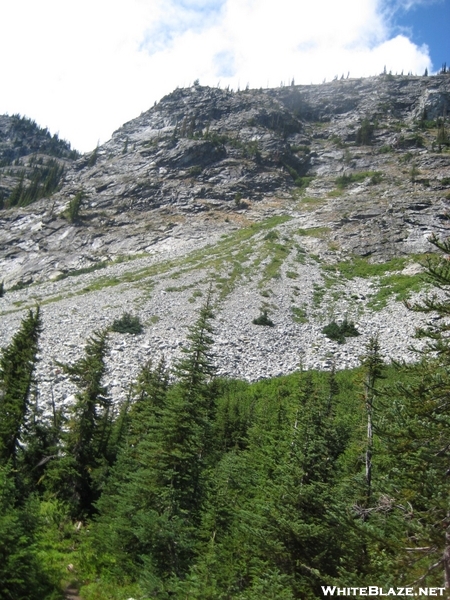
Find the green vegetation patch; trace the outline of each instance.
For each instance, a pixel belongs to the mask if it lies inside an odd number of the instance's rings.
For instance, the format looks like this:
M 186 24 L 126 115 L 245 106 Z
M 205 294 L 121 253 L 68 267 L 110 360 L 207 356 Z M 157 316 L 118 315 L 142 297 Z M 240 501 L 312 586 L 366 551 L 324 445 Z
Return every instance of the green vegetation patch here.
M 336 178 L 335 182 L 339 189 L 341 190 L 345 188 L 354 183 L 359 183 L 366 180 L 366 179 L 370 178 L 370 184 L 375 185 L 381 182 L 382 178 L 382 173 L 379 171 L 362 171 L 357 173 L 345 174 L 337 178 Z
M 326 272 L 345 277 L 347 279 L 352 279 L 356 277 L 366 278 L 370 277 L 381 276 L 391 271 L 402 270 L 410 259 L 404 258 L 395 258 L 383 263 L 371 263 L 368 259 L 361 257 L 355 257 L 350 260 L 337 263 L 337 264 L 325 266 L 323 267 Z
M 115 332 L 124 334 L 125 333 L 136 335 L 137 334 L 141 334 L 143 331 L 143 327 L 138 316 L 131 315 L 130 313 L 126 312 L 119 319 L 115 319 L 110 329 Z
M 337 283 L 339 278 L 352 279 L 356 277 L 365 278 L 379 278 L 378 289 L 368 303 L 369 308 L 379 310 L 386 306 L 388 299 L 393 296 L 399 301 L 407 300 L 411 293 L 421 291 L 427 285 L 423 275 L 419 274 L 408 275 L 401 272 L 412 259 L 423 261 L 429 255 L 414 255 L 414 257 L 394 258 L 384 263 L 370 263 L 367 259 L 359 257 L 333 265 L 324 266 L 326 284 L 328 288 Z
M 59 281 L 65 279 L 69 277 L 74 277 L 93 272 L 106 268 L 110 263 L 102 261 L 80 269 L 60 274 L 54 280 Z
M 292 317 L 294 322 L 302 324 L 308 322 L 306 309 L 303 307 L 299 307 L 293 306 L 292 308 L 291 306 Z
M 315 227 L 311 228 L 303 229 L 301 228 L 296 231 L 297 235 L 302 236 L 307 236 L 311 237 L 322 238 L 326 236 L 331 230 L 329 227 Z
M 360 334 L 352 321 L 348 321 L 346 317 L 341 324 L 336 323 L 336 321 L 332 321 L 322 329 L 322 333 L 324 333 L 328 338 L 341 344 L 345 343 L 345 338 L 359 336 Z
M 394 296 L 397 301 L 404 301 L 408 299 L 412 293 L 421 291 L 427 285 L 422 274 L 406 275 L 397 273 L 385 276 L 380 279 L 380 286 L 377 292 L 369 302 L 368 306 L 374 309 L 379 310 L 385 307 L 390 297 Z
M 297 209 L 303 211 L 313 211 L 318 207 L 324 204 L 325 201 L 323 197 L 319 197 L 303 196 L 301 192 L 302 190 L 295 190 L 293 197 L 296 200 L 298 200 Z
M 253 319 L 252 323 L 256 325 L 267 326 L 273 327 L 274 325 L 273 321 L 268 317 L 267 309 L 266 311 L 265 308 L 257 318 Z

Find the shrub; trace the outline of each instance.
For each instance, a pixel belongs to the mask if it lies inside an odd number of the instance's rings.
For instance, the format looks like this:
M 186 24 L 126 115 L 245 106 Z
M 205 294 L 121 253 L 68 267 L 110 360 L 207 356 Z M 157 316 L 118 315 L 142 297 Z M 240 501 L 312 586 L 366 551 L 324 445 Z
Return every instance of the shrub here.
M 348 321 L 346 317 L 340 325 L 333 321 L 324 327 L 322 331 L 328 338 L 341 344 L 345 343 L 345 338 L 359 336 L 359 333 L 352 321 Z
M 265 308 L 261 313 L 259 317 L 258 317 L 252 320 L 253 324 L 258 325 L 274 327 L 274 324 L 267 314 L 267 310 Z
M 382 182 L 383 176 L 381 172 L 379 171 L 377 171 L 371 176 L 370 180 L 370 184 L 372 185 L 376 185 Z
M 373 134 L 375 127 L 366 117 L 362 122 L 360 127 L 356 133 L 356 141 L 355 139 L 357 145 L 370 145 L 372 140 Z
M 74 198 L 70 200 L 68 209 L 65 213 L 70 223 L 76 223 L 79 219 L 79 214 L 83 197 L 85 192 L 79 191 Z
M 139 317 L 131 315 L 130 313 L 124 313 L 119 319 L 115 319 L 111 327 L 112 331 L 120 333 L 139 334 L 143 333 L 143 327 L 140 321 Z
M 378 183 L 382 180 L 382 173 L 378 171 L 363 171 L 355 173 L 347 174 L 337 177 L 335 181 L 337 186 L 341 190 L 345 188 L 354 183 L 359 183 L 370 177 L 370 184 L 374 185 Z
M 279 235 L 277 231 L 275 230 L 271 230 L 265 235 L 263 239 L 267 241 L 275 241 L 279 239 Z

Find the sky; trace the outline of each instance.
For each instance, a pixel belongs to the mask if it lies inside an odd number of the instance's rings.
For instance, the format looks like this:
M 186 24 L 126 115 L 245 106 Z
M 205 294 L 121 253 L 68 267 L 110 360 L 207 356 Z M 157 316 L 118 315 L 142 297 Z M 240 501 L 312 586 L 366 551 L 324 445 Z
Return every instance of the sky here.
M 136 117 L 177 87 L 188 87 L 198 80 L 200 84 L 234 89 L 272 87 L 291 83 L 302 84 L 319 83 L 343 76 L 357 77 L 376 75 L 382 72 L 423 74 L 427 68 L 430 74 L 440 70 L 445 61 L 450 67 L 450 0 L 76 0 L 0 0 L 0 114 L 22 114 L 70 142 L 73 148 L 85 153 L 107 141 L 122 124 Z

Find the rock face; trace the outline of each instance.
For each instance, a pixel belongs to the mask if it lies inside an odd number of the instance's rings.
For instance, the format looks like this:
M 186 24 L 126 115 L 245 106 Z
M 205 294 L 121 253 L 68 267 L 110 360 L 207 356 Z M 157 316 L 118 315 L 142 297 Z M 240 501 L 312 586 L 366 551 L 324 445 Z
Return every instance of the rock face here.
M 306 188 L 305 197 L 315 199 L 317 222 L 332 228 L 331 236 L 345 251 L 372 256 L 378 261 L 399 254 L 424 251 L 428 233 L 441 232 L 448 201 L 450 166 L 445 119 L 450 102 L 450 77 L 446 74 L 433 77 L 393 77 L 389 75 L 359 80 L 340 80 L 317 86 L 294 86 L 268 90 L 247 90 L 236 92 L 195 86 L 174 91 L 153 108 L 117 130 L 110 141 L 75 162 L 69 151 L 59 153 L 66 162 L 64 182 L 58 192 L 22 210 L 1 211 L 0 262 L 5 283 L 43 280 L 56 271 L 66 271 L 129 253 L 145 252 L 162 237 L 179 234 L 184 224 L 188 238 L 193 223 L 201 227 L 207 216 L 217 224 L 245 207 L 250 218 L 258 219 L 272 201 L 283 202 L 285 211 Z M 9 150 L 4 146 L 2 154 L 10 156 L 22 148 L 15 160 L 25 164 L 45 148 L 32 138 L 18 147 L 17 133 L 7 132 L 4 116 L 0 122 L 0 140 L 12 140 Z M 72 224 L 62 215 L 78 191 L 84 193 L 79 221 Z M 380 171 L 378 183 L 369 177 L 353 182 L 340 190 L 335 187 L 338 176 Z M 205 235 L 214 227 L 210 222 Z M 4 166 L 2 181 L 7 179 Z
M 145 355 L 175 357 L 182 346 L 186 331 L 211 281 L 219 299 L 217 362 L 222 373 L 253 378 L 293 371 L 302 360 L 306 366 L 355 365 L 366 337 L 379 332 L 387 355 L 410 359 L 408 348 L 416 319 L 391 295 L 388 304 L 375 306 L 383 286 L 389 286 L 385 275 L 344 278 L 342 265 L 356 256 L 370 264 L 403 257 L 401 277 L 415 277 L 416 255 L 430 251 L 429 234 L 448 235 L 447 209 L 450 202 L 450 148 L 447 115 L 450 105 L 450 75 L 427 77 L 382 76 L 366 79 L 339 80 L 321 85 L 235 92 L 198 86 L 174 91 L 145 113 L 121 127 L 106 144 L 79 158 L 65 145 L 32 125 L 20 132 L 20 120 L 0 116 L 0 187 L 5 208 L 0 211 L 0 268 L 7 292 L 1 300 L 3 341 L 7 344 L 27 306 L 44 302 L 45 331 L 41 373 L 45 385 L 68 395 L 68 384 L 54 370 L 54 359 L 75 360 L 91 330 L 107 325 L 126 310 L 140 315 L 147 326 L 143 337 L 113 335 L 110 384 L 121 396 Z M 28 190 L 36 169 L 45 166 L 50 158 L 65 169 L 53 192 L 26 206 L 7 208 L 20 181 Z M 349 316 L 358 324 L 362 335 L 339 348 L 320 332 L 329 319 Z M 275 328 L 253 326 L 252 320 L 265 307 L 273 317 Z M 328 269 L 336 269 L 331 281 Z M 75 201 L 82 203 L 74 213 Z

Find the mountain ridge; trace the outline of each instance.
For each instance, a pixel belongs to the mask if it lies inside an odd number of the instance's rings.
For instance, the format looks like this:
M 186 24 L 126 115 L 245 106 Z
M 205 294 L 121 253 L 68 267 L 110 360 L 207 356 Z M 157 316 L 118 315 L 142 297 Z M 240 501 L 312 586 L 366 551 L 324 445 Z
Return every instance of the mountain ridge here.
M 257 219 L 262 205 L 269 200 L 287 202 L 306 189 L 306 196 L 337 207 L 335 212 L 347 215 L 352 207 L 351 193 L 332 197 L 338 176 L 367 171 L 380 171 L 386 181 L 376 189 L 392 200 L 384 205 L 365 191 L 362 200 L 372 214 L 375 206 L 387 216 L 400 210 L 427 215 L 427 208 L 438 197 L 440 218 L 425 218 L 429 222 L 428 233 L 441 231 L 443 203 L 439 194 L 450 174 L 447 154 L 435 152 L 438 120 L 444 122 L 449 101 L 449 75 L 430 77 L 397 77 L 381 76 L 364 80 L 340 80 L 319 86 L 295 86 L 270 90 L 247 90 L 236 92 L 198 86 L 176 90 L 151 109 L 118 129 L 107 143 L 69 165 L 59 192 L 53 194 L 50 201 L 34 204 L 22 217 L 17 212 L 3 211 L 0 253 L 23 254 L 7 233 L 10 223 L 30 220 L 35 212 L 40 211 L 32 227 L 46 235 L 30 234 L 29 244 L 38 252 L 41 239 L 44 247 L 55 231 L 65 230 L 72 253 L 75 248 L 81 252 L 76 264 L 63 247 L 54 262 L 62 263 L 64 271 L 116 256 L 120 251 L 143 252 L 160 235 L 151 228 L 157 212 L 158 229 L 170 223 L 163 213 L 171 214 L 179 220 L 209 212 L 219 221 L 223 215 L 245 209 Z M 392 252 L 373 242 L 371 252 L 380 259 L 424 249 L 424 244 L 414 239 L 417 229 L 424 226 L 421 217 L 409 236 L 411 243 Z M 38 279 L 50 274 L 50 266 L 28 274 L 24 266 L 17 270 L 4 260 L 0 262 L 4 280 Z M 84 197 L 78 228 L 61 218 L 70 200 L 82 190 Z M 357 245 L 347 239 L 354 235 L 351 226 L 343 222 L 335 230 L 343 240 L 345 250 L 361 255 L 361 246 L 367 247 L 367 240 Z M 389 243 L 396 245 L 402 225 L 395 218 L 388 228 L 373 214 L 372 226 L 393 232 Z M 123 249 L 121 227 L 135 226 L 135 241 Z M 367 144 L 355 142 L 365 122 L 369 124 Z M 413 162 L 417 163 L 415 181 L 408 181 Z M 142 227 L 142 215 L 148 213 L 147 229 Z M 364 220 L 364 211 L 356 211 L 355 219 Z M 408 204 L 409 198 L 421 195 L 421 200 Z M 52 256 L 47 250 L 44 263 Z M 429 189 L 420 184 L 428 181 Z M 359 190 L 349 189 L 354 196 Z M 398 190 L 395 195 L 388 188 Z
M 432 249 L 429 235 L 448 236 L 447 212 L 450 199 L 450 157 L 446 107 L 450 105 L 450 77 L 391 77 L 387 75 L 365 80 L 340 80 L 319 86 L 302 86 L 235 92 L 198 86 L 176 90 L 147 112 L 119 128 L 107 143 L 67 164 L 59 189 L 29 205 L 0 211 L 0 266 L 6 292 L 1 300 L 3 341 L 7 343 L 26 308 L 42 304 L 44 325 L 40 371 L 44 392 L 70 398 L 70 385 L 54 368 L 55 360 L 75 361 L 90 333 L 128 312 L 139 315 L 145 327 L 143 336 L 112 334 L 108 382 L 114 396 L 121 399 L 144 356 L 168 356 L 169 362 L 180 354 L 185 334 L 210 284 L 217 298 L 217 360 L 220 374 L 253 379 L 294 371 L 301 364 L 313 368 L 350 367 L 358 363 L 361 345 L 372 335 L 379 335 L 384 355 L 401 360 L 413 360 L 409 348 L 419 316 L 408 312 L 400 300 L 427 290 L 420 278 L 420 264 Z M 321 330 L 332 320 L 341 322 L 346 318 L 355 323 L 361 335 L 342 344 L 329 340 Z M 275 327 L 255 326 L 252 321 L 266 310 Z M 80 200 L 79 213 L 70 217 L 69 208 L 76 198 Z

